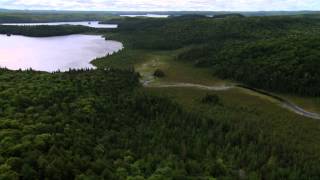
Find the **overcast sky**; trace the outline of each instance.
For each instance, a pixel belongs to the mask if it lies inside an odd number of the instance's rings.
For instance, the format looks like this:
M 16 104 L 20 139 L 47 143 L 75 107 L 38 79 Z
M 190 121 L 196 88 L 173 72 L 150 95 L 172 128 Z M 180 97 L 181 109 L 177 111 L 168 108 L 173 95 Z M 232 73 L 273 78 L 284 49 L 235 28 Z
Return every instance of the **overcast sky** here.
M 64 10 L 99 10 L 108 11 L 115 10 L 150 11 L 177 10 L 175 11 L 184 10 L 199 10 L 222 11 L 222 10 L 229 11 L 254 11 L 267 10 L 265 11 L 274 10 L 320 10 L 320 0 L 0 0 L 0 8 L 19 9 L 41 9 Z

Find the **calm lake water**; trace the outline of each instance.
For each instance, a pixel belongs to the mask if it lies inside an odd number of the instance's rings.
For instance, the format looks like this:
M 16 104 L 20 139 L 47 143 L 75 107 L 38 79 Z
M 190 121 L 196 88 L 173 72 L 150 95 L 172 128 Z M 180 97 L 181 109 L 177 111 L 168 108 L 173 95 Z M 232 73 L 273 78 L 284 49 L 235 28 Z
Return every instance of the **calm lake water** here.
M 79 25 L 91 27 L 98 28 L 116 28 L 119 26 L 115 24 L 99 24 L 99 22 L 97 21 L 83 21 L 79 22 L 61 22 L 43 23 L 5 23 L 1 25 L 9 25 L 26 26 L 31 26 L 48 25 L 54 26 L 59 25 Z
M 35 70 L 46 71 L 50 72 L 59 70 L 64 71 L 68 70 L 70 68 L 76 69 L 85 68 L 95 68 L 90 63 L 93 59 L 107 55 L 118 51 L 124 47 L 121 42 L 106 40 L 103 37 L 94 35 L 75 35 L 41 38 L 37 38 L 22 36 L 17 36 L 13 35 L 9 37 L 5 35 L 0 35 L 0 67 L 6 67 L 11 70 L 26 69 L 31 68 Z

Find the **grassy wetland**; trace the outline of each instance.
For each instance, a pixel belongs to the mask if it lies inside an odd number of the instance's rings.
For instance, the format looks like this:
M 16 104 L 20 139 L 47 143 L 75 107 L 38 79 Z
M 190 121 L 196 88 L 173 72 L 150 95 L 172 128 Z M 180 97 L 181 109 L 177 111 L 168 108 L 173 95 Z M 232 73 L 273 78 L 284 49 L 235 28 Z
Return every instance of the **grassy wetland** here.
M 0 70 L 0 179 L 128 179 L 132 180 L 189 179 L 251 179 L 318 179 L 320 171 L 320 125 L 318 119 L 304 116 L 285 107 L 281 98 L 313 113 L 320 113 L 319 95 L 320 91 L 318 41 L 310 40 L 318 36 L 320 25 L 314 16 L 293 16 L 247 17 L 233 15 L 220 18 L 213 18 L 202 16 L 181 16 L 162 19 L 152 18 L 129 18 L 105 19 L 104 23 L 117 22 L 119 28 L 110 30 L 99 30 L 83 27 L 74 31 L 74 26 L 59 26 L 56 33 L 51 27 L 34 28 L 0 26 L 0 31 L 7 33 L 17 33 L 29 36 L 47 36 L 68 33 L 96 33 L 108 39 L 123 42 L 124 49 L 110 55 L 96 59 L 91 62 L 97 69 L 80 69 L 63 72 L 42 72 L 31 70 L 19 70 L 15 71 L 4 68 Z

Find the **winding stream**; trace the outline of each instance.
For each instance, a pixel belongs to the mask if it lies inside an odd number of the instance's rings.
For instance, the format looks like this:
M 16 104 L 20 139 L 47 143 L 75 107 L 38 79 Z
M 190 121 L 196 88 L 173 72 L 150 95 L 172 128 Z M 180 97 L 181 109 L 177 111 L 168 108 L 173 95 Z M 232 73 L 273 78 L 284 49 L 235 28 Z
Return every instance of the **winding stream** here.
M 245 89 L 268 97 L 273 99 L 280 103 L 281 107 L 290 110 L 290 111 L 302 116 L 309 118 L 320 120 L 320 114 L 307 111 L 292 102 L 289 101 L 283 98 L 268 92 L 254 88 L 242 85 L 238 85 L 228 86 L 224 85 L 214 86 L 208 86 L 199 84 L 185 83 L 171 83 L 165 84 L 161 83 L 155 84 L 151 84 L 152 81 L 147 81 L 149 82 L 145 82 L 142 84 L 146 87 L 161 88 L 194 88 L 206 90 L 220 91 L 224 91 L 237 88 Z

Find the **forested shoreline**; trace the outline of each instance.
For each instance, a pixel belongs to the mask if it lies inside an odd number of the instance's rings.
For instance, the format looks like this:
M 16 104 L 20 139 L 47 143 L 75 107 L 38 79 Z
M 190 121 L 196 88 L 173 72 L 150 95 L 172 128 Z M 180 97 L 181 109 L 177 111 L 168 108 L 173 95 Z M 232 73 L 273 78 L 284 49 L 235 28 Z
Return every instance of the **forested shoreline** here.
M 111 30 L 101 28 L 101 29 L 94 28 L 78 25 L 77 26 L 73 25 L 65 25 L 51 26 L 47 25 L 31 26 L 20 26 L 4 25 L 0 25 L 0 34 L 13 35 L 21 35 L 33 37 L 46 37 L 59 36 L 77 34 L 84 34 L 88 33 L 103 34 L 109 31 Z
M 0 12 L 0 24 L 3 23 L 37 23 L 58 22 L 64 22 L 85 21 L 94 21 L 105 20 L 111 17 L 116 17 L 111 15 L 113 14 L 111 13 L 91 12 L 85 13 L 87 12 L 62 12 L 46 11 L 48 12 L 42 11 L 21 11 L 19 12 L 10 11 L 6 12 Z
M 261 105 L 259 100 L 253 107 L 236 104 L 231 105 L 212 92 L 194 100 L 196 107 L 189 109 L 169 96 L 155 94 L 142 87 L 139 81 L 140 75 L 131 68 L 124 70 L 107 67 L 101 67 L 95 70 L 84 69 L 50 73 L 27 70 L 12 71 L 7 69 L 0 69 L 0 179 L 34 179 L 72 179 L 83 180 L 87 179 L 130 180 L 195 180 L 268 179 L 317 180 L 320 176 L 320 139 L 319 122 L 299 117 L 280 108 L 267 114 L 255 107 Z M 319 62 L 318 23 L 316 19 L 297 17 L 240 17 L 212 18 L 200 16 L 183 16 L 169 19 L 127 18 L 119 21 L 119 29 L 100 32 L 110 38 L 124 42 L 126 48 L 144 50 L 167 50 L 184 49 L 175 57 L 176 61 L 191 62 L 197 67 L 210 67 L 213 75 L 238 81 L 260 88 L 315 97 L 319 97 Z M 38 37 L 94 32 L 91 28 L 74 26 L 51 27 L 47 26 L 23 27 L 0 26 L 0 32 Z M 180 93 L 180 89 L 173 90 Z

